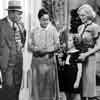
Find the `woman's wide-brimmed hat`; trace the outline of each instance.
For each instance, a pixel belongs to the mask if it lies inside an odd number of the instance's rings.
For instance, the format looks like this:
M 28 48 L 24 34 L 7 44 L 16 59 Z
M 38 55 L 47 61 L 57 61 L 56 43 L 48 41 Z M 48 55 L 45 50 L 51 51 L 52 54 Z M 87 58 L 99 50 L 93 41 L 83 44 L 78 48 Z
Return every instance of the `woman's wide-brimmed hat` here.
M 10 10 L 15 10 L 20 12 L 24 12 L 22 10 L 21 1 L 17 0 L 10 0 L 8 3 L 8 9 L 5 9 L 9 11 Z

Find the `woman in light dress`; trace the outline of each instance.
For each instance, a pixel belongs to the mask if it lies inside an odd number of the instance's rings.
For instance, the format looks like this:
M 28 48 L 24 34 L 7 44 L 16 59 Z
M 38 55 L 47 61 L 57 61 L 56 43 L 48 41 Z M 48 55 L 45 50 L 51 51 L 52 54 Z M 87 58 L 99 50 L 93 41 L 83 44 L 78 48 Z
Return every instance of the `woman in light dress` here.
M 83 70 L 82 83 L 82 94 L 83 100 L 94 100 L 96 96 L 96 52 L 100 50 L 100 26 L 94 22 L 94 20 L 96 16 L 96 14 L 91 6 L 87 4 L 82 5 L 78 10 L 78 13 L 81 20 L 83 24 L 78 28 L 78 34 L 79 32 L 78 36 L 77 36 L 80 41 L 80 45 L 81 53 L 79 57 L 79 59 L 83 61 L 83 68 L 82 66 Z

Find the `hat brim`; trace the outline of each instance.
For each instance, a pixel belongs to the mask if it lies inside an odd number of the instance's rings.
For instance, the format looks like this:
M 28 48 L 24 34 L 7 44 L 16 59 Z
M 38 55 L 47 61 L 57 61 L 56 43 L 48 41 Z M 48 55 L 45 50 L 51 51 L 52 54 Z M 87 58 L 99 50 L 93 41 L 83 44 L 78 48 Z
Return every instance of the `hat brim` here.
M 6 9 L 4 10 L 11 11 L 13 10 L 18 11 L 23 13 L 22 9 Z

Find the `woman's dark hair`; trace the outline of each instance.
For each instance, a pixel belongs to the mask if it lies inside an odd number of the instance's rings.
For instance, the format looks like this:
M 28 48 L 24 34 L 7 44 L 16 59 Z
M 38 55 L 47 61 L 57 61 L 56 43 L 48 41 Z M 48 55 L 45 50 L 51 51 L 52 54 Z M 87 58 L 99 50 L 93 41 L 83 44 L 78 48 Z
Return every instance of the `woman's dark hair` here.
M 77 12 L 78 8 L 74 9 L 73 8 L 70 12 L 71 17 L 70 24 L 71 28 L 70 29 L 70 33 L 77 33 L 79 31 L 77 31 L 79 26 L 82 24 L 81 20 Z
M 48 14 L 49 14 L 47 10 L 43 8 L 39 10 L 38 15 L 39 20 L 43 15 Z

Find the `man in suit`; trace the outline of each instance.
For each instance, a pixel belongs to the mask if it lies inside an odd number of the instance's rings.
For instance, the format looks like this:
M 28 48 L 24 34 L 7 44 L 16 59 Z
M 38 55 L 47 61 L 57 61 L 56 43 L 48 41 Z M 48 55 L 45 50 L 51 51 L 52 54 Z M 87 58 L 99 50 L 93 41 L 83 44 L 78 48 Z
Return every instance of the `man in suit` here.
M 19 95 L 18 94 L 20 88 L 22 73 L 22 50 L 24 46 L 26 33 L 25 30 L 24 25 L 21 21 L 21 16 L 23 12 L 22 11 L 21 6 L 21 2 L 19 1 L 14 0 L 10 0 L 8 3 L 8 7 L 7 12 L 8 10 L 8 16 L 1 20 L 0 21 L 0 66 L 2 71 L 3 83 L 3 87 L 2 89 L 6 91 L 7 94 L 9 94 L 8 98 L 6 95 L 7 100 L 10 99 L 10 100 L 15 98 Z M 11 91 L 15 90 L 14 91 L 14 92 Z M 16 93 L 15 91 L 16 89 Z M 10 95 L 9 93 L 10 91 Z

